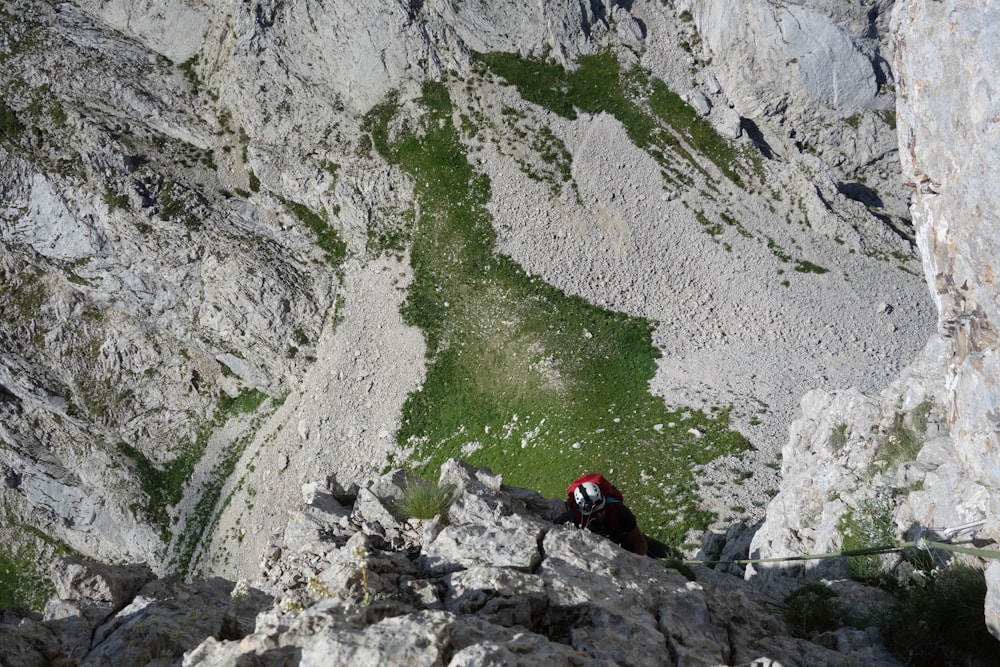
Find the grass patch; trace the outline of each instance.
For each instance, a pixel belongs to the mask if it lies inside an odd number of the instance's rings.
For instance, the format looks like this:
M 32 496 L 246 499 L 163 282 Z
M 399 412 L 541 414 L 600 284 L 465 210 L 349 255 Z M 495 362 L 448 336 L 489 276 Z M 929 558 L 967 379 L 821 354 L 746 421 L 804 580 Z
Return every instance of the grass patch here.
M 303 204 L 279 197 L 283 204 L 303 223 L 316 235 L 318 245 L 326 254 L 327 261 L 335 268 L 339 268 L 346 258 L 346 244 L 341 238 L 337 230 L 330 226 L 325 218 L 314 212 Z
M 781 612 L 793 636 L 803 639 L 811 639 L 816 634 L 837 629 L 842 623 L 840 614 L 832 600 L 837 597 L 837 593 L 829 587 L 820 583 L 809 583 L 800 587 L 784 598 Z
M 810 273 L 822 275 L 829 272 L 829 270 L 806 260 L 797 260 L 794 270 L 801 273 Z
M 830 449 L 835 452 L 839 451 L 847 444 L 847 424 L 843 423 L 840 423 L 831 430 L 827 443 Z
M 144 504 L 132 507 L 133 511 L 143 516 L 159 530 L 161 540 L 166 544 L 170 542 L 172 525 L 169 511 L 182 499 L 184 488 L 205 451 L 211 433 L 235 414 L 254 412 L 267 397 L 257 390 L 246 390 L 234 398 L 225 396 L 219 400 L 213 419 L 204 427 L 194 441 L 183 448 L 179 455 L 159 467 L 152 462 L 140 451 L 125 442 L 118 442 L 117 450 L 131 461 L 145 495 Z
M 407 322 L 423 328 L 428 346 L 428 371 L 422 388 L 407 397 L 397 438 L 400 445 L 411 450 L 409 464 L 421 477 L 434 478 L 446 458 L 458 457 L 503 473 L 508 483 L 537 490 L 551 497 L 562 497 L 568 482 L 584 472 L 603 471 L 623 490 L 646 531 L 668 542 L 680 543 L 687 528 L 704 528 L 713 517 L 700 509 L 692 468 L 724 454 L 745 451 L 750 445 L 742 435 L 730 429 L 727 408 L 705 413 L 687 409 L 669 410 L 647 390 L 659 353 L 651 342 L 652 322 L 598 308 L 548 285 L 494 250 L 495 235 L 486 206 L 490 196 L 490 180 L 470 168 L 452 120 L 452 103 L 443 83 L 426 83 L 422 102 L 427 111 L 419 128 L 396 137 L 389 131 L 398 108 L 392 101 L 374 109 L 366 120 L 376 149 L 390 161 L 403 167 L 412 177 L 420 210 L 410 253 L 415 275 L 403 311 Z
M 16 140 L 24 130 L 24 127 L 20 121 L 15 111 L 2 101 L 0 101 L 0 135 L 1 135 L 12 141 Z
M 934 405 L 931 400 L 925 400 L 916 406 L 911 413 L 911 419 L 914 431 L 921 436 L 926 436 L 929 427 L 931 422 L 931 417 Z
M 879 466 L 883 469 L 898 463 L 914 461 L 922 448 L 924 440 L 923 435 L 907 425 L 904 414 L 897 414 L 894 418 L 893 424 L 880 440 L 876 452 L 876 457 Z M 926 430 L 928 410 L 922 417 L 923 429 Z M 921 417 L 919 413 L 916 417 L 919 421 Z
M 214 510 L 221 496 L 222 488 L 232 473 L 252 435 L 226 443 L 221 456 L 201 490 L 193 511 L 186 519 L 183 531 L 176 541 L 170 564 L 176 572 L 184 576 L 190 575 L 195 553 L 201 545 L 200 540 L 211 522 Z M 186 469 L 187 477 L 184 484 L 190 477 L 194 465 L 204 453 L 210 434 L 238 414 L 253 414 L 268 397 L 257 389 L 246 389 L 234 397 L 224 396 L 220 399 L 214 416 L 210 424 L 200 433 L 195 446 L 197 458 L 186 457 L 186 461 L 191 461 L 191 467 Z
M 439 515 L 446 521 L 455 490 L 454 485 L 438 485 L 418 478 L 407 485 L 398 505 L 399 512 L 404 518 L 429 519 Z
M 678 156 L 708 177 L 707 172 L 687 147 L 707 158 L 738 186 L 743 184 L 737 169 L 743 161 L 733 145 L 720 136 L 710 124 L 659 79 L 638 68 L 623 73 L 614 54 L 607 50 L 594 55 L 581 56 L 574 71 L 565 70 L 558 63 L 523 58 L 515 54 L 501 53 L 478 54 L 476 58 L 517 88 L 523 98 L 556 114 L 571 120 L 577 118 L 577 110 L 593 114 L 605 112 L 619 120 L 634 143 L 667 168 L 670 155 Z
M 50 577 L 49 564 L 54 558 L 69 555 L 79 557 L 83 556 L 60 540 L 55 539 L 46 533 L 20 521 L 7 509 L 4 516 L 5 538 L 0 545 L 0 609 L 20 605 L 39 612 L 43 610 L 47 601 L 56 591 Z

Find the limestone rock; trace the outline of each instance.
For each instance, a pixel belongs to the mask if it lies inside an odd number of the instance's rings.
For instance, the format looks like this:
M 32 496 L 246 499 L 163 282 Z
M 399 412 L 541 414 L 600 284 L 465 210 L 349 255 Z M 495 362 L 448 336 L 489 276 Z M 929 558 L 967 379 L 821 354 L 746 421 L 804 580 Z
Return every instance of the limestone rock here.
M 64 557 L 54 561 L 52 569 L 52 578 L 58 598 L 67 601 L 77 601 L 84 600 L 107 603 L 112 609 L 120 609 L 144 585 L 156 577 L 147 565 L 116 566 L 107 566 L 70 557 Z

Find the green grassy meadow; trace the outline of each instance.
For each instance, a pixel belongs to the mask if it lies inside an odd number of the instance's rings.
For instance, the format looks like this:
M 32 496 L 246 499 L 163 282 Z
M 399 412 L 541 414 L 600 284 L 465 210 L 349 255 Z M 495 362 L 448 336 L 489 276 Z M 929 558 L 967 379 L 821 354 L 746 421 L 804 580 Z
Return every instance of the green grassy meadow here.
M 502 473 L 506 483 L 535 489 L 550 497 L 562 497 L 569 482 L 581 473 L 603 471 L 623 492 L 647 533 L 678 545 L 689 528 L 704 528 L 712 517 L 699 509 L 693 466 L 750 447 L 745 437 L 729 428 L 729 409 L 722 408 L 706 413 L 686 408 L 671 409 L 647 390 L 659 352 L 651 343 L 652 322 L 595 307 L 533 277 L 495 249 L 495 235 L 486 206 L 490 196 L 490 181 L 470 166 L 453 120 L 453 104 L 444 83 L 427 83 L 421 101 L 426 110 L 420 128 L 394 136 L 389 129 L 398 109 L 392 101 L 373 110 L 367 120 L 376 151 L 411 175 L 420 212 L 413 231 L 411 259 L 415 275 L 403 312 L 408 322 L 423 329 L 429 346 L 426 383 L 405 402 L 398 444 L 411 452 L 408 461 L 396 461 L 431 479 L 444 460 L 453 456 Z

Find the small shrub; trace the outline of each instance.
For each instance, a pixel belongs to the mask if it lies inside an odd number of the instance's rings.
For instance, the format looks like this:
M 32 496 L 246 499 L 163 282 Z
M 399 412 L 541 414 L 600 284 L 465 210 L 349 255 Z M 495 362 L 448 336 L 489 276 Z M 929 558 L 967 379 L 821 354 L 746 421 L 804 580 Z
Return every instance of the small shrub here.
M 925 400 L 918 405 L 913 411 L 911 417 L 914 429 L 919 435 L 926 435 L 930 421 L 930 417 L 933 407 L 933 402 L 929 400 Z
M 3 135 L 10 139 L 15 139 L 20 135 L 24 128 L 17 116 L 14 110 L 2 102 L 0 102 L 0 135 Z
M 923 445 L 923 437 L 905 424 L 904 414 L 897 414 L 891 427 L 880 441 L 877 451 L 877 457 L 885 466 L 915 460 Z M 926 429 L 926 415 L 923 419 L 924 429 Z
M 784 599 L 782 614 L 793 635 L 799 638 L 808 639 L 818 633 L 833 630 L 842 625 L 840 614 L 832 601 L 838 594 L 827 586 L 820 583 L 808 583 L 795 590 Z
M 838 527 L 842 537 L 843 550 L 859 550 L 891 545 L 897 542 L 893 513 L 895 504 L 891 494 L 879 493 L 862 500 L 857 508 L 841 517 Z M 847 573 L 852 579 L 863 582 L 872 582 L 885 576 L 888 570 L 881 554 L 849 556 L 846 565 Z
M 912 580 L 898 590 L 894 605 L 882 619 L 881 628 L 889 649 L 908 664 L 917 667 L 941 665 L 946 655 L 951 664 L 994 666 L 1000 665 L 1000 655 L 996 641 L 987 629 L 984 613 L 984 604 L 987 588 L 983 571 L 968 565 L 953 565 L 929 573 L 920 579 Z
M 428 519 L 439 516 L 446 520 L 448 509 L 454 496 L 455 488 L 451 485 L 439 485 L 422 480 L 408 484 L 405 490 L 403 498 L 399 501 L 399 510 L 405 518 Z
M 806 260 L 798 260 L 794 269 L 796 271 L 802 273 L 824 274 L 830 271 L 829 270 Z

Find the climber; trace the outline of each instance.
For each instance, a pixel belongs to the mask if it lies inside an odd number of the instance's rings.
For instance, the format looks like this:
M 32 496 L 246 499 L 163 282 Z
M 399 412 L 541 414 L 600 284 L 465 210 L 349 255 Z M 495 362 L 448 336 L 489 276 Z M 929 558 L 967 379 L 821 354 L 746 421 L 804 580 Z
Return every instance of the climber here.
M 568 490 L 565 512 L 554 522 L 562 525 L 571 521 L 579 527 L 586 528 L 595 533 L 606 537 L 631 552 L 656 558 L 673 558 L 670 548 L 665 544 L 643 534 L 639 527 L 635 516 L 622 501 L 621 493 L 599 475 L 588 475 L 586 481 L 577 480 Z M 602 484 L 606 487 L 602 491 Z

